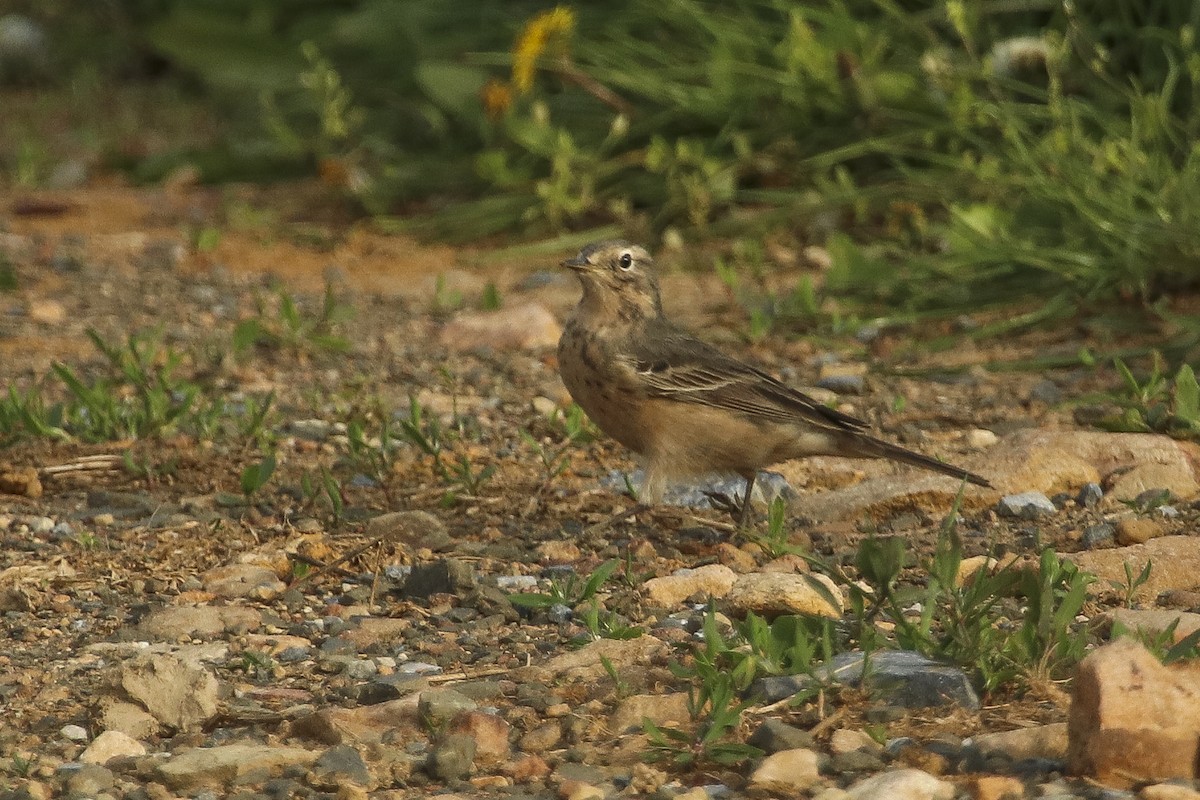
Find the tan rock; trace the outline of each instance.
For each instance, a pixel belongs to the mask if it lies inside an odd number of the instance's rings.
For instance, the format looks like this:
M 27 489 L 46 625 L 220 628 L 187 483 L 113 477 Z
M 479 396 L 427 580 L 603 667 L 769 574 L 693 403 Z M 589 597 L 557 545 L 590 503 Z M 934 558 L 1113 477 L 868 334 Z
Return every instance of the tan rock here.
M 261 613 L 255 609 L 238 606 L 169 606 L 149 613 L 136 628 L 142 636 L 164 641 L 177 641 L 196 638 L 208 639 L 232 630 L 254 631 L 262 625 Z
M 729 542 L 721 542 L 716 549 L 719 562 L 738 573 L 744 573 L 754 571 L 758 566 L 753 554 L 744 549 Z
M 973 800 L 1023 800 L 1026 796 L 1024 784 L 1018 779 L 1010 776 L 986 775 L 974 777 L 968 782 L 968 788 Z
M 669 653 L 669 646 L 653 636 L 645 635 L 634 639 L 625 640 L 601 639 L 590 642 L 582 648 L 555 657 L 533 672 L 544 672 L 569 679 L 595 679 L 608 674 L 601 658 L 607 659 L 618 673 L 623 666 L 638 664 L 643 665 L 664 659 Z
M 1118 476 L 1107 492 L 1117 500 L 1132 500 L 1145 491 L 1151 490 L 1168 489 L 1174 499 L 1189 500 L 1200 494 L 1200 485 L 1197 481 L 1195 467 L 1187 464 L 1150 462 L 1137 464 L 1134 468 Z
M 1029 430 L 1008 436 L 984 452 L 962 456 L 945 453 L 951 461 L 984 475 L 995 485 L 994 491 L 968 486 L 963 505 L 969 510 L 992 505 L 1003 494 L 1035 490 L 1051 496 L 1059 492 L 1074 492 L 1086 482 L 1100 482 L 1102 477 L 1132 466 L 1133 470 L 1120 476 L 1115 482 L 1124 496 L 1136 496 L 1143 488 L 1169 488 L 1178 498 L 1189 499 L 1200 492 L 1200 445 L 1154 434 Z M 879 462 L 852 461 L 829 458 L 820 461 L 840 462 L 869 476 L 855 485 L 804 496 L 804 514 L 818 522 L 869 516 L 879 518 L 915 509 L 928 513 L 944 513 L 953 501 L 959 484 L 951 478 Z M 779 469 L 795 487 L 809 486 L 807 476 L 819 459 L 790 462 Z M 922 447 L 935 456 L 937 447 Z
M 725 596 L 733 586 L 738 576 L 729 567 L 722 564 L 711 564 L 699 568 L 682 570 L 668 576 L 649 579 L 642 584 L 642 591 L 649 603 L 664 608 L 676 607 L 687 598 L 697 594 L 720 598 Z
M 599 787 L 582 781 L 571 779 L 566 779 L 559 784 L 558 795 L 562 800 L 604 800 L 605 792 Z
M 145 739 L 157 732 L 161 727 L 159 721 L 142 707 L 134 703 L 109 697 L 100 700 L 100 725 L 107 731 L 119 731 L 134 740 Z
M 1123 545 L 1140 544 L 1163 535 L 1165 531 L 1162 525 L 1155 520 L 1143 517 L 1128 517 L 1119 521 L 1116 526 L 1115 538 L 1118 544 Z
M 1163 783 L 1143 787 L 1138 794 L 1139 800 L 1200 800 L 1200 792 L 1189 787 L 1176 784 L 1167 784 Z
M 59 301 L 48 299 L 37 299 L 29 301 L 28 314 L 31 321 L 56 327 L 65 321 L 68 313 L 65 306 Z
M 1200 664 L 1180 663 L 1165 667 L 1137 641 L 1120 639 L 1093 652 L 1078 666 L 1068 720 L 1069 736 L 1068 766 L 1072 773 L 1091 777 L 1110 786 L 1125 788 L 1139 782 L 1195 778 L 1200 750 Z
M 900 769 L 881 773 L 859 780 L 848 789 L 851 800 L 951 800 L 955 793 L 953 784 L 916 769 Z
M 681 726 L 689 722 L 690 716 L 688 709 L 686 693 L 676 692 L 658 695 L 652 694 L 630 696 L 622 700 L 611 716 L 609 722 L 609 728 L 611 732 L 618 735 L 632 729 L 641 731 L 643 719 L 648 718 L 658 726 Z
M 1173 639 L 1176 643 L 1200 629 L 1200 614 L 1189 612 L 1158 609 L 1138 609 L 1114 608 L 1104 615 L 1106 621 L 1113 624 L 1118 623 L 1126 629 L 1134 632 L 1141 631 L 1152 634 L 1158 634 L 1175 625 Z
M 1153 563 L 1148 580 L 1135 592 L 1135 599 L 1153 599 L 1166 589 L 1184 589 L 1200 586 L 1200 551 L 1193 536 L 1163 536 L 1141 544 L 1118 548 L 1063 554 L 1064 558 L 1076 564 L 1080 569 L 1094 574 L 1101 580 L 1093 586 L 1093 590 L 1108 590 L 1111 581 L 1121 586 L 1126 582 L 1125 565 L 1129 566 L 1135 576 L 1139 575 L 1148 561 Z
M 445 523 L 432 514 L 418 509 L 385 513 L 372 518 L 367 524 L 366 534 L 370 539 L 381 538 L 390 543 L 404 544 L 415 547 L 446 533 Z
M 517 783 L 525 783 L 545 778 L 550 772 L 550 768 L 540 756 L 530 754 L 516 759 L 508 764 L 505 768 L 505 772 Z
M 42 497 L 43 489 L 36 467 L 17 467 L 0 464 L 0 494 L 9 494 L 36 499 Z
M 559 564 L 573 564 L 582 557 L 582 551 L 574 542 L 557 540 L 540 543 L 536 549 L 540 563 Z
M 271 600 L 283 593 L 287 587 L 276 575 L 275 570 L 258 564 L 238 563 L 216 567 L 205 572 L 201 578 L 206 590 L 221 598 L 236 598 L 247 597 L 260 600 Z
M 141 705 L 159 721 L 170 728 L 181 731 L 196 729 L 215 716 L 219 710 L 218 685 L 216 678 L 206 669 L 191 665 L 174 655 L 162 654 L 145 654 L 123 663 L 118 670 L 117 680 L 120 688 L 129 697 Z
M 808 562 L 800 555 L 793 553 L 786 553 L 764 564 L 761 569 L 761 572 L 806 573 L 811 571 Z
M 1057 760 L 1065 759 L 1068 748 L 1067 723 L 1053 723 L 1047 725 L 1035 726 L 1000 732 L 978 734 L 970 740 L 983 754 L 1000 753 L 1015 761 L 1035 758 Z
M 105 765 L 111 759 L 119 757 L 133 757 L 145 755 L 147 750 L 144 744 L 122 732 L 114 730 L 106 730 L 98 735 L 95 739 L 79 756 L 79 762 Z
M 510 749 L 509 740 L 510 724 L 496 715 L 477 711 L 470 711 L 460 714 L 451 721 L 448 733 L 459 733 L 468 735 L 475 740 L 475 763 L 479 766 L 487 766 L 507 759 Z
M 763 759 L 750 776 L 748 790 L 752 793 L 765 793 L 792 796 L 809 788 L 820 780 L 819 765 L 819 755 L 806 747 L 775 752 Z
M 837 729 L 831 736 L 829 745 L 831 754 L 843 754 L 860 750 L 878 751 L 882 749 L 880 745 L 865 732 L 853 729 Z
M 561 741 L 562 729 L 559 722 L 548 722 L 533 729 L 521 736 L 518 742 L 518 747 L 522 752 L 538 754 L 552 749 Z
M 180 792 L 202 787 L 219 787 L 247 773 L 261 770 L 270 773 L 277 772 L 287 766 L 312 764 L 319 756 L 319 752 L 300 748 L 255 744 L 230 744 L 209 748 L 196 748 L 173 755 L 170 759 L 157 765 L 156 772 L 160 780 L 170 788 Z
M 381 742 L 385 734 L 392 730 L 413 731 L 413 735 L 421 735 L 415 728 L 419 721 L 419 694 L 415 690 L 412 694 L 386 702 L 353 708 L 328 707 L 292 722 L 290 730 L 291 735 L 320 742 L 327 745 L 358 743 L 372 744 Z
M 751 611 L 761 616 L 774 617 L 783 614 L 812 614 L 836 619 L 842 616 L 843 602 L 840 590 L 830 578 L 819 573 L 799 574 L 777 573 L 750 573 L 739 577 L 725 598 L 732 612 L 742 617 Z

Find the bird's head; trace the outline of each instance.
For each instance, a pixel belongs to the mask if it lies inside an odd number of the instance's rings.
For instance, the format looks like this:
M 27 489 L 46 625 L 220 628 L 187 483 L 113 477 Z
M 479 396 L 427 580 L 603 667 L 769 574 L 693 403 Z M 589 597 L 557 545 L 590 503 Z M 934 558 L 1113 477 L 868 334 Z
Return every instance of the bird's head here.
M 632 314 L 643 317 L 653 317 L 662 315 L 661 301 L 657 282 L 651 268 L 653 261 L 646 249 L 624 240 L 606 240 L 585 246 L 577 256 L 563 261 L 562 265 L 575 271 L 583 287 L 582 304 L 599 309 L 610 309 L 624 315 Z

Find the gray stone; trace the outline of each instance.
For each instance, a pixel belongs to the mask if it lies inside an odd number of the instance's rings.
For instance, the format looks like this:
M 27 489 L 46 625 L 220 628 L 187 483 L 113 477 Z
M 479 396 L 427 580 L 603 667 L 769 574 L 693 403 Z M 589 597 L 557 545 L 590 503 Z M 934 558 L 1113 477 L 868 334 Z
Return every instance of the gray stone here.
M 1002 497 L 997 506 L 997 513 L 1004 517 L 1023 519 L 1034 519 L 1043 515 L 1054 513 L 1057 509 L 1048 497 L 1041 492 L 1031 491 Z
M 1081 507 L 1090 509 L 1095 507 L 1100 503 L 1103 498 L 1104 494 L 1102 487 L 1097 483 L 1093 482 L 1087 482 L 1080 490 L 1076 498 L 1077 504 Z
M 421 718 L 435 728 L 447 723 L 461 712 L 475 710 L 478 706 L 477 702 L 453 689 L 447 688 L 439 688 L 421 692 L 418 702 L 418 712 Z
M 817 680 L 826 681 L 830 680 L 851 685 L 862 685 L 891 705 L 915 708 L 957 705 L 972 711 L 979 710 L 980 701 L 966 674 L 955 667 L 937 662 L 913 651 L 878 651 L 871 654 L 867 672 L 864 678 L 864 654 L 855 652 L 839 654 L 829 664 L 816 668 Z M 768 702 L 776 702 L 813 686 L 813 678 L 806 675 L 763 677 L 752 688 Z
M 442 739 L 430 754 L 426 764 L 426 770 L 432 777 L 445 782 L 462 780 L 469 776 L 472 770 L 477 746 L 473 737 L 466 734 L 450 734 Z
M 1094 549 L 1114 542 L 1116 527 L 1109 523 L 1097 523 L 1086 528 L 1083 532 L 1081 538 L 1081 544 L 1088 549 Z
M 414 566 L 404 585 L 404 594 L 411 598 L 426 599 L 434 594 L 463 594 L 476 587 L 476 580 L 473 568 L 466 562 L 455 559 L 442 559 L 433 563 Z
M 95 764 L 85 764 L 74 770 L 65 781 L 66 797 L 71 798 L 77 798 L 94 797 L 101 793 L 113 788 L 115 784 L 115 777 L 113 772 L 105 767 Z
M 863 749 L 834 754 L 831 760 L 830 769 L 839 774 L 870 772 L 877 772 L 885 768 L 885 762 L 879 753 Z
M 1061 402 L 1063 398 L 1062 390 L 1053 382 L 1048 379 L 1042 379 L 1035 383 L 1030 392 L 1030 400 L 1053 406 Z
M 823 376 L 817 381 L 817 387 L 841 394 L 861 394 L 864 390 L 865 384 L 863 375 L 850 373 L 836 373 Z
M 814 747 L 814 738 L 810 733 L 775 718 L 766 718 L 749 738 L 748 743 L 762 750 L 768 754 L 786 750 Z
M 316 760 L 311 769 L 311 781 L 315 786 L 325 789 L 334 789 L 346 782 L 366 786 L 370 783 L 371 777 L 367 767 L 361 756 L 355 748 L 347 745 L 340 745 L 329 748 Z

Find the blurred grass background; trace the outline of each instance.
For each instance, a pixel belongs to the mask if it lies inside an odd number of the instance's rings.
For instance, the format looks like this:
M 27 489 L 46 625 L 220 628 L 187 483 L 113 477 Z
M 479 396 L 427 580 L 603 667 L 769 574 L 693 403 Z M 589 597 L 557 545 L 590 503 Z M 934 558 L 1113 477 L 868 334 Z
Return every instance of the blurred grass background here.
M 479 0 L 466 6 L 433 0 L 216 0 L 15 0 L 0 29 L 0 76 L 7 97 L 25 98 L 0 115 L 4 183 L 27 188 L 47 181 L 52 147 L 22 127 L 21 114 L 67 95 L 101 165 L 151 183 L 186 165 L 207 181 L 265 181 L 317 175 L 390 228 L 448 240 L 528 241 L 616 227 L 632 237 L 669 245 L 709 240 L 735 243 L 731 262 L 717 262 L 731 283 L 763 262 L 786 266 L 820 260 L 822 291 L 872 306 L 921 312 L 1040 298 L 1048 316 L 1089 303 L 1121 300 L 1148 304 L 1200 285 L 1200 53 L 1196 45 L 1200 5 L 1169 0 L 945 0 L 725 0 L 602 0 L 563 6 L 520 0 Z M 817 307 L 810 283 L 771 301 L 776 316 L 803 316 Z M 13 37 L 13 20 L 33 22 L 43 42 Z M 145 134 L 172 113 L 165 132 L 154 139 Z M 1200 323 L 1175 322 L 1200 339 Z

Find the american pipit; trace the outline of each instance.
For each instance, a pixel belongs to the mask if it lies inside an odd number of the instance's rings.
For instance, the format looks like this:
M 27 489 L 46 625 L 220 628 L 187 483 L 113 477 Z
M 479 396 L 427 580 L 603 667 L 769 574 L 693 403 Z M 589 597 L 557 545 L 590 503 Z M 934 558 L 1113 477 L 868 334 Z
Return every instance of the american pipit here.
M 647 504 L 659 503 L 667 480 L 718 472 L 734 472 L 747 480 L 740 516 L 743 526 L 748 519 L 751 494 L 758 469 L 790 459 L 819 455 L 890 459 L 959 478 L 981 486 L 990 486 L 981 476 L 869 435 L 866 422 L 829 408 L 758 369 L 725 354 L 671 323 L 664 314 L 657 282 L 651 270 L 652 259 L 644 248 L 619 239 L 590 244 L 562 264 L 574 270 L 582 283 L 582 298 L 566 325 L 557 349 L 561 376 L 572 397 L 603 431 L 643 458 L 647 475 L 640 499 Z

